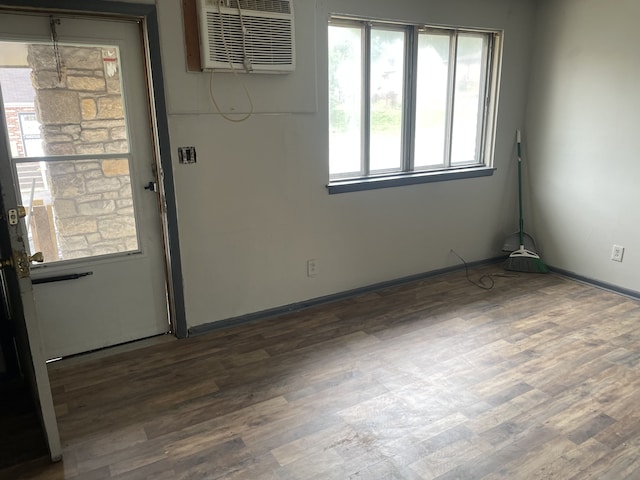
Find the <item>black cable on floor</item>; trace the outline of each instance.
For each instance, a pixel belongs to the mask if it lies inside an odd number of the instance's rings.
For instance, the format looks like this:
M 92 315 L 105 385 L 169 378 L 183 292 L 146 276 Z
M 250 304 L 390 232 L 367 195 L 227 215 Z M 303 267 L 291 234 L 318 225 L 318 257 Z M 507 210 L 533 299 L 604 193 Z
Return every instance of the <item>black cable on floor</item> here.
M 495 281 L 493 277 L 517 277 L 517 274 L 502 274 L 498 273 L 490 274 L 486 274 L 479 277 L 478 281 L 472 280 L 469 275 L 469 271 L 467 263 L 455 250 L 451 249 L 450 251 L 459 258 L 464 265 L 466 277 L 469 282 L 475 286 L 482 289 L 487 290 L 491 290 L 495 285 Z

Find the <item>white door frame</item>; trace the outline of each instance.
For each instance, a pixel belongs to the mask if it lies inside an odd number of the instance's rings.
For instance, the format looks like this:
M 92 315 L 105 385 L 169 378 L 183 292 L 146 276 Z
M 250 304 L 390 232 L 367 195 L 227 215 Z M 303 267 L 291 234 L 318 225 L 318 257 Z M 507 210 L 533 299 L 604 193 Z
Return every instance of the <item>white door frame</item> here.
M 48 0 L 0 0 L 0 10 L 31 10 L 61 12 L 85 13 L 89 16 L 115 16 L 140 19 L 143 26 L 147 76 L 156 168 L 158 172 L 165 255 L 169 301 L 169 311 L 173 334 L 179 338 L 185 338 L 187 334 L 177 214 L 171 155 L 160 50 L 160 42 L 156 6 L 152 4 L 141 4 L 100 0 L 56 0 L 54 9 Z M 30 278 L 20 280 L 24 316 L 32 356 L 41 416 L 50 451 L 51 459 L 55 461 L 61 459 L 62 453 L 40 333 L 35 320 L 35 308 Z M 0 125 L 0 147 L 5 144 L 7 134 Z M 9 150 L 0 148 L 0 157 L 8 155 Z M 5 167 L 10 165 L 9 158 L 0 158 Z

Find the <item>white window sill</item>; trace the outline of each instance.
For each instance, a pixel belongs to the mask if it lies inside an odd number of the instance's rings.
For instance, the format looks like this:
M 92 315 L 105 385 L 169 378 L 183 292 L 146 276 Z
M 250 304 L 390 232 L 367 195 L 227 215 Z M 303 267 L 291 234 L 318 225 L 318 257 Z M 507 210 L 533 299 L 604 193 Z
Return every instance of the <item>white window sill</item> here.
M 466 168 L 425 172 L 417 172 L 371 177 L 340 180 L 333 180 L 327 186 L 328 194 L 336 194 L 409 185 L 464 179 L 492 176 L 496 168 L 488 167 L 474 167 L 472 168 Z

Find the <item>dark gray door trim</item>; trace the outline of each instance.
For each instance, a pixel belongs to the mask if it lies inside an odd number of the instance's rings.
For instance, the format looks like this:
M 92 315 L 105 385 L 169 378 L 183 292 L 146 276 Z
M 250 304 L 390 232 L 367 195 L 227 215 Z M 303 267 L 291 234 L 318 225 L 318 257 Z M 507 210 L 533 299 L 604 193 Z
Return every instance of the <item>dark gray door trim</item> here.
M 169 282 L 170 305 L 175 334 L 179 338 L 184 338 L 188 335 L 184 297 L 175 190 L 169 139 L 169 132 L 162 70 L 157 12 L 155 5 L 118 2 L 103 0 L 57 0 L 54 7 L 48 0 L 0 0 L 0 8 L 8 7 L 14 10 L 34 9 L 44 11 L 70 12 L 135 17 L 145 20 L 151 73 L 151 83 L 153 90 L 152 100 L 156 115 L 156 130 L 160 164 L 163 173 L 162 178 L 166 211 Z

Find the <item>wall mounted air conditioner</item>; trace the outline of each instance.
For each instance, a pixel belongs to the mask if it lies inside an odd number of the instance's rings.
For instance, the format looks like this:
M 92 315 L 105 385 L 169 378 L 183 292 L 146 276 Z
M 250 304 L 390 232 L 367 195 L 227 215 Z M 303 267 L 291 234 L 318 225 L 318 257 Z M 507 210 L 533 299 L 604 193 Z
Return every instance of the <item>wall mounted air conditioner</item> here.
M 287 73 L 295 70 L 295 32 L 292 0 L 198 0 L 199 27 L 201 56 L 201 67 L 206 70 L 266 73 Z

